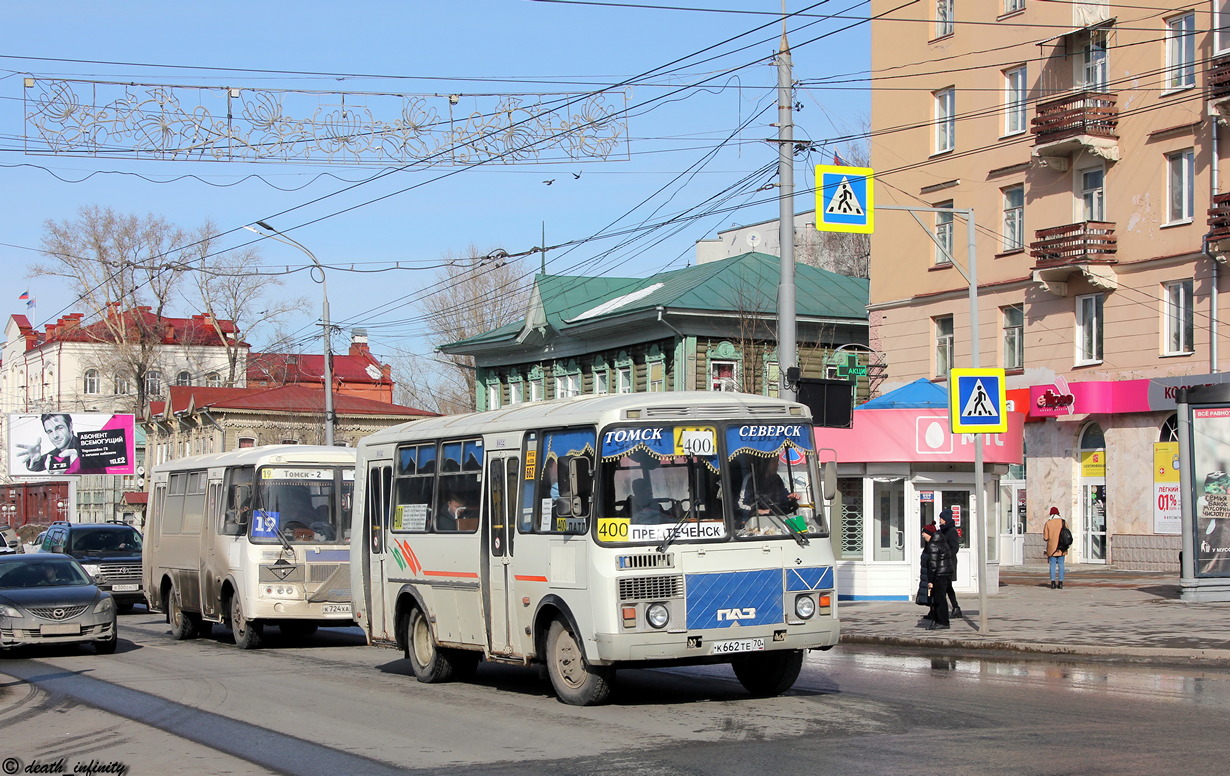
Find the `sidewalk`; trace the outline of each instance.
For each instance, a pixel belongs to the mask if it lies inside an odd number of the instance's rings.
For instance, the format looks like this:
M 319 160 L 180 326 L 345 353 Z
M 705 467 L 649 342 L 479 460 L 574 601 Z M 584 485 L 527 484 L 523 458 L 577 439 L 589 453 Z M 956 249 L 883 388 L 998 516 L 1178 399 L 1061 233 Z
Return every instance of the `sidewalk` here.
M 926 630 L 929 621 L 920 621 L 927 610 L 910 602 L 845 602 L 841 603 L 842 643 L 855 644 L 983 649 L 1173 662 L 1215 663 L 1230 666 L 1230 603 L 1181 603 L 1177 573 L 1120 571 L 1104 566 L 1072 566 L 1067 569 L 1064 590 L 1050 590 L 1046 566 L 1001 567 L 999 593 L 987 595 L 987 633 L 979 634 L 980 617 L 977 593 L 958 594 L 964 617 L 952 620 L 951 630 Z

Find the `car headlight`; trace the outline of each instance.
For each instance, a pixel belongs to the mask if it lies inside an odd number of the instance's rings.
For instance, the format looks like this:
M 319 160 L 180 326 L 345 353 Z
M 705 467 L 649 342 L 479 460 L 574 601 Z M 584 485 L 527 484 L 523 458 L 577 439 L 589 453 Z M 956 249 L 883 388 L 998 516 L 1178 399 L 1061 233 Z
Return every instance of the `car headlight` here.
M 114 601 L 111 596 L 107 596 L 100 600 L 94 609 L 94 613 L 105 613 L 114 609 L 115 607 Z
M 796 615 L 803 619 L 809 619 L 815 614 L 816 608 L 815 600 L 809 595 L 804 594 L 796 597 L 794 606 Z
M 22 612 L 16 608 L 8 605 L 0 604 L 0 616 L 12 618 L 20 618 L 24 616 Z
M 651 627 L 658 629 L 664 628 L 669 619 L 669 612 L 666 606 L 661 603 L 655 603 L 648 606 L 646 610 L 646 620 Z
M 97 564 L 82 564 L 82 568 L 92 577 L 97 577 L 101 570 L 101 566 Z

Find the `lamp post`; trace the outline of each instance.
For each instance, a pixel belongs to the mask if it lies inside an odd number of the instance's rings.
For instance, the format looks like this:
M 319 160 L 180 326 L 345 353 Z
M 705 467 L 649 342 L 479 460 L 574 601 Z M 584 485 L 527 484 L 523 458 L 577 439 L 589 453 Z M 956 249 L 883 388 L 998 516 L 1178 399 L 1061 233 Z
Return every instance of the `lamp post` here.
M 325 444 L 331 447 L 334 443 L 334 424 L 333 387 L 330 338 L 330 319 L 326 277 L 324 268 L 312 252 L 305 246 L 263 221 L 256 221 L 256 225 L 270 233 L 261 235 L 297 248 L 306 254 L 314 264 L 313 280 L 322 285 L 322 319 L 323 335 L 325 411 L 324 436 Z M 249 225 L 244 228 L 259 234 L 263 234 Z M 315 272 L 319 272 L 318 280 Z

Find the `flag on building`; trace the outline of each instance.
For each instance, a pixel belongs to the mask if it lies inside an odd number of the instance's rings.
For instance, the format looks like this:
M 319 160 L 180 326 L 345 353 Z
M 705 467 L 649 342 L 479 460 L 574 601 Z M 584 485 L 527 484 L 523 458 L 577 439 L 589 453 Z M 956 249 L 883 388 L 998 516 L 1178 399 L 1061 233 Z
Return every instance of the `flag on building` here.
M 19 296 L 19 300 L 29 300 L 30 296 L 28 291 L 25 291 Z
M 833 164 L 837 166 L 848 166 L 841 158 L 835 150 L 833 156 Z

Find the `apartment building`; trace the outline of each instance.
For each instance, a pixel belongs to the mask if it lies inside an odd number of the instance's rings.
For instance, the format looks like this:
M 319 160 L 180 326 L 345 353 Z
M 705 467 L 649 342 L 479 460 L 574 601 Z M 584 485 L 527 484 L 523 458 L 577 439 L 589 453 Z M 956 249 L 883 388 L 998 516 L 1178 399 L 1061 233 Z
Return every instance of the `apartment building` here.
M 1000 531 L 1016 543 L 1016 557 L 1002 562 L 1041 562 L 1040 530 L 1050 506 L 1058 506 L 1078 539 L 1069 560 L 1140 569 L 1177 570 L 1180 536 L 1177 501 L 1168 498 L 1175 442 L 1175 387 L 1223 382 L 1221 321 L 1227 317 L 1223 263 L 1230 252 L 1230 198 L 1220 193 L 1219 166 L 1223 115 L 1230 112 L 1230 3 L 1161 1 L 1147 4 L 1034 0 L 933 0 L 913 4 L 872 0 L 872 164 L 877 176 L 876 204 L 923 209 L 913 213 L 878 209 L 872 244 L 870 299 L 872 341 L 887 354 L 887 390 L 921 377 L 945 384 L 950 367 L 970 367 L 976 347 L 982 365 L 1006 368 L 1012 410 L 1025 416 L 1026 471 L 991 497 Z M 969 256 L 966 220 L 950 210 L 974 210 L 973 256 Z M 976 261 L 976 304 L 965 274 Z M 919 488 L 908 492 L 916 515 Z

